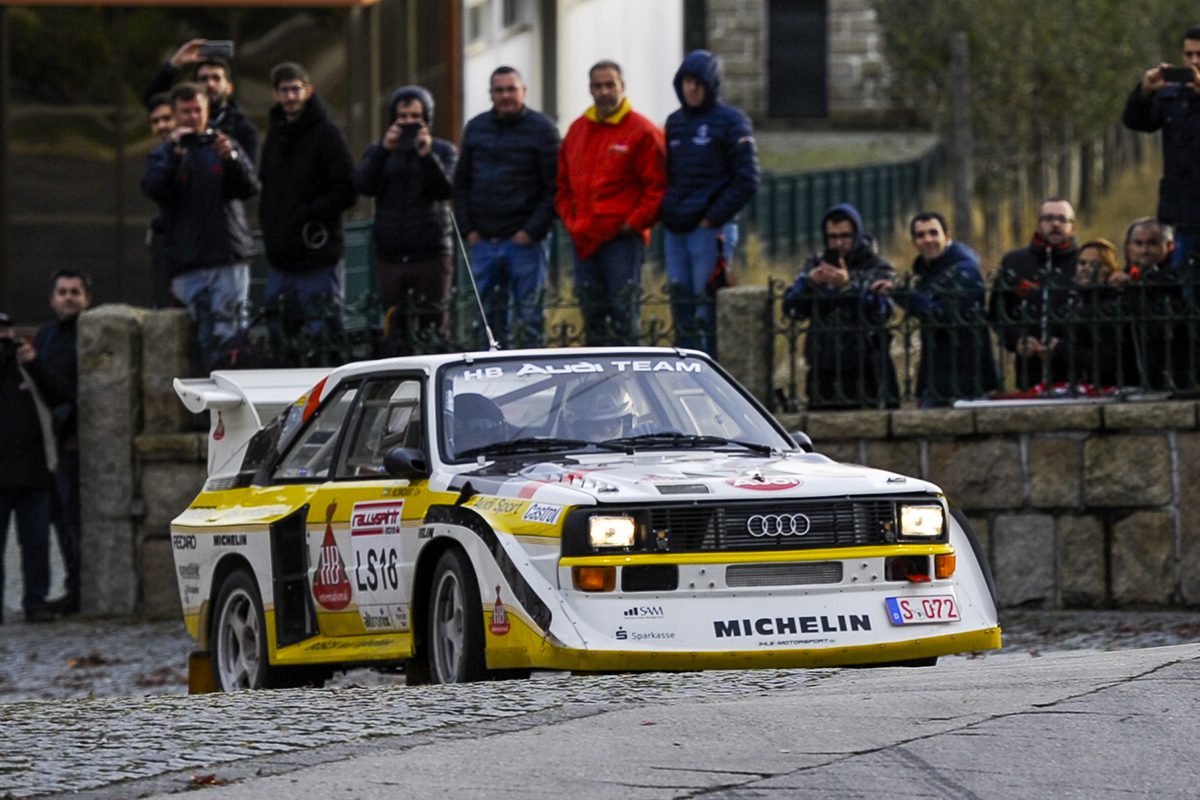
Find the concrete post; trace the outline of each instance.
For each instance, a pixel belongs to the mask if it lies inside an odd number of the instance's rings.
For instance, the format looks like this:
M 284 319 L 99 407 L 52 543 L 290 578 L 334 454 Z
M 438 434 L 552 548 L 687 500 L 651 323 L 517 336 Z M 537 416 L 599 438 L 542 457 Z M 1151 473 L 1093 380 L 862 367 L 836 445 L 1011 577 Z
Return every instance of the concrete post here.
M 81 315 L 78 326 L 79 378 L 79 442 L 81 454 L 82 568 L 81 582 L 82 606 L 89 614 L 106 615 L 130 614 L 136 611 L 139 592 L 137 505 L 139 501 L 135 471 L 134 439 L 142 427 L 141 325 L 146 311 L 121 304 L 101 306 Z
M 769 405 L 772 391 L 774 325 L 769 288 L 760 286 L 729 287 L 718 291 L 716 301 L 717 308 L 716 321 L 720 363 L 761 402 Z

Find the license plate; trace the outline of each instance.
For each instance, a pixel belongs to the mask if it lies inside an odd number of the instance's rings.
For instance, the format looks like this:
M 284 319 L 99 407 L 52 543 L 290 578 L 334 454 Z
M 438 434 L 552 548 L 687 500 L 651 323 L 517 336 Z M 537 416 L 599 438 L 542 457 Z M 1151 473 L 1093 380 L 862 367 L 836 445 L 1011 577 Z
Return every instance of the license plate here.
M 938 596 L 910 597 L 890 597 L 885 599 L 890 621 L 894 625 L 952 622 L 961 620 L 956 599 L 953 595 L 940 595 Z

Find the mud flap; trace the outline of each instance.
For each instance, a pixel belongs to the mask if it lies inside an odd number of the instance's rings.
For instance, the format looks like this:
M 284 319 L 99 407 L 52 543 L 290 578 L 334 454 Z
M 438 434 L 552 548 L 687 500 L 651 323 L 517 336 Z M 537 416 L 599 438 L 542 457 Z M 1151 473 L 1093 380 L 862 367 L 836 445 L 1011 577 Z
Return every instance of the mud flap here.
M 194 651 L 189 654 L 188 661 L 188 694 L 196 694 L 215 693 L 217 689 L 211 654 L 206 651 Z

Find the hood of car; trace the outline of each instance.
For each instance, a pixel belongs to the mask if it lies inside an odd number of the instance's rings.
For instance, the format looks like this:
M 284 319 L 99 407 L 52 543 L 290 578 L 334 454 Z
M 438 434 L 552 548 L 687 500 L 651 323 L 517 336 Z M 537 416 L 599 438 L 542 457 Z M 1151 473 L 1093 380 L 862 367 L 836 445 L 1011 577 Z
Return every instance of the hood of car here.
M 457 475 L 451 484 L 463 489 L 468 484 L 476 493 L 522 497 L 566 504 L 586 502 L 585 495 L 594 502 L 685 501 L 723 498 L 737 500 L 940 492 L 932 483 L 880 470 L 834 462 L 823 456 L 812 454 L 793 454 L 772 458 L 705 451 L 701 453 L 657 453 L 578 455 L 533 463 L 497 462 Z

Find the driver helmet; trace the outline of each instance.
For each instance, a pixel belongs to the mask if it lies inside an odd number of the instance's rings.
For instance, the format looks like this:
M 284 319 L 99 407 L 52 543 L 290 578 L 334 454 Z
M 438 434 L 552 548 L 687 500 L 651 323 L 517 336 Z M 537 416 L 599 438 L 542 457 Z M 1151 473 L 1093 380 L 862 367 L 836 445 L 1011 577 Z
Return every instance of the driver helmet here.
M 635 407 L 633 398 L 622 383 L 612 380 L 603 380 L 581 384 L 576 387 L 568 398 L 564 412 L 565 435 L 596 441 L 620 437 L 626 435 L 632 430 L 635 417 Z

